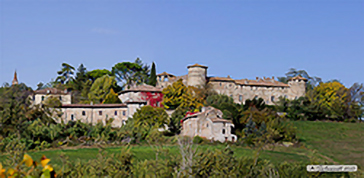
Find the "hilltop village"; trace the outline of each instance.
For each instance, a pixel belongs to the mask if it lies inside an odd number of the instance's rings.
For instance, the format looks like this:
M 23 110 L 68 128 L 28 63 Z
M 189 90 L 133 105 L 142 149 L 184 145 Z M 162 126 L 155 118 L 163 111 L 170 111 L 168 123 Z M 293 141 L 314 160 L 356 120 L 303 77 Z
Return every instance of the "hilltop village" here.
M 280 97 L 291 99 L 297 99 L 305 94 L 307 79 L 299 76 L 290 78 L 287 84 L 276 81 L 274 77 L 270 78 L 257 78 L 254 80 L 242 79 L 234 80 L 230 76 L 224 77 L 214 77 L 206 75 L 208 67 L 198 64 L 187 66 L 188 72 L 186 75 L 178 76 L 165 72 L 158 74 L 156 87 L 144 83 L 139 85 L 134 85 L 118 93 L 118 98 L 123 102 L 116 104 L 78 104 L 72 103 L 72 91 L 53 88 L 46 88 L 34 91 L 31 97 L 33 104 L 41 104 L 49 98 L 58 98 L 61 103 L 60 111 L 62 112 L 61 120 L 64 122 L 79 120 L 88 123 L 106 122 L 106 119 L 114 118 L 112 125 L 115 127 L 121 127 L 141 107 L 147 105 L 152 105 L 158 107 L 162 107 L 163 89 L 181 79 L 185 86 L 201 87 L 209 85 L 215 92 L 232 97 L 235 103 L 244 103 L 246 99 L 262 98 L 266 104 L 271 105 Z M 216 108 L 210 107 L 203 107 L 199 112 L 188 115 L 183 119 L 182 135 L 194 136 L 198 135 L 210 139 L 222 141 L 236 141 L 237 137 L 231 133 L 231 128 L 235 125 L 229 120 L 222 119 L 222 112 Z M 17 75 L 15 72 L 12 84 L 18 84 Z M 155 103 L 151 103 L 149 98 L 154 98 Z M 170 116 L 173 110 L 166 110 Z

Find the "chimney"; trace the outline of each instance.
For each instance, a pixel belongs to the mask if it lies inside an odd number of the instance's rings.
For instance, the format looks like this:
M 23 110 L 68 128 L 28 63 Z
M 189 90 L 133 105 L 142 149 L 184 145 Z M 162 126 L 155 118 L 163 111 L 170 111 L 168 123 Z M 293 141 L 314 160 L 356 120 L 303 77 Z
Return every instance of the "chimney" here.
M 259 77 L 256 77 L 256 81 L 260 80 L 259 79 Z
M 274 76 L 272 76 L 273 81 L 274 80 Z

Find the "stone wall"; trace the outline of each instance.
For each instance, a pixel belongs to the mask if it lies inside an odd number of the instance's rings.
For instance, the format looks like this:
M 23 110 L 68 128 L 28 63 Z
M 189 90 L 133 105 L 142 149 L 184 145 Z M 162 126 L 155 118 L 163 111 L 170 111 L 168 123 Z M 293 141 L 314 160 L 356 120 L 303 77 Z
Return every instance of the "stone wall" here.
M 127 119 L 127 108 L 62 108 L 63 115 L 61 117 L 64 122 L 81 120 L 82 122 L 87 123 L 91 123 L 95 124 L 99 122 L 106 123 L 106 119 L 114 118 L 112 119 L 114 119 L 113 124 L 112 122 L 113 127 L 121 127 L 125 122 Z
M 66 94 L 68 95 L 62 94 L 48 94 L 50 95 L 44 94 L 36 94 L 32 96 L 33 104 L 40 104 L 47 100 L 47 98 L 51 97 L 58 98 L 61 102 L 63 104 L 71 104 L 72 100 L 71 102 L 71 94 Z

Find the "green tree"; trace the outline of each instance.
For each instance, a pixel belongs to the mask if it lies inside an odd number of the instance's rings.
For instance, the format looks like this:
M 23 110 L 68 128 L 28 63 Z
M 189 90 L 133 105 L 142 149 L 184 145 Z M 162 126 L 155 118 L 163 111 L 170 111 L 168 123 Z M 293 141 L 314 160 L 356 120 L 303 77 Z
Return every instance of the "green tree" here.
M 97 79 L 104 76 L 104 75 L 113 76 L 112 72 L 106 69 L 94 69 L 96 70 L 88 71 L 86 74 L 87 78 L 91 80 L 93 82 Z
M 202 101 L 195 96 L 193 92 L 193 89 L 187 87 L 183 84 L 182 79 L 180 79 L 167 87 L 163 89 L 162 94 L 163 92 L 163 99 L 162 103 L 165 108 L 170 109 L 175 109 L 180 106 L 183 108 L 188 108 L 192 110 L 198 111 L 203 105 L 203 101 Z
M 322 83 L 313 89 L 313 98 L 308 98 L 312 100 L 310 101 L 316 101 L 311 104 L 313 104 L 317 105 L 327 118 L 338 120 L 343 120 L 347 119 L 347 113 L 345 113 L 345 103 L 347 99 L 348 96 L 349 98 L 348 89 L 339 82 L 330 82 L 326 83 Z
M 142 65 L 141 61 L 138 59 L 134 62 L 124 62 L 115 64 L 112 68 L 112 74 L 116 76 L 117 81 L 120 82 L 122 87 L 125 88 L 125 87 L 130 88 L 132 85 L 137 84 L 145 83 L 148 79 L 148 75 L 149 69 L 146 67 Z
M 31 88 L 26 86 L 25 84 L 21 83 L 21 84 L 8 87 L 4 88 L 4 89 L 0 98 L 0 131 L 1 135 L 6 136 L 12 133 L 16 133 L 20 137 L 25 129 L 28 121 L 27 114 L 30 109 L 30 100 L 29 96 L 30 96 L 32 92 Z
M 137 111 L 133 116 L 131 119 L 132 120 L 134 133 L 135 133 L 137 138 L 144 140 L 153 129 L 156 129 L 161 128 L 165 126 L 169 123 L 168 115 L 163 108 L 159 108 L 157 107 L 155 108 L 151 106 L 144 106 L 137 110 Z
M 157 82 L 156 69 L 154 61 L 152 64 L 151 72 L 148 82 L 149 85 L 156 86 Z
M 111 87 L 110 91 L 106 96 L 104 102 L 103 100 L 103 104 L 110 104 L 121 103 L 121 100 L 119 98 L 117 92 L 116 94 L 112 88 Z
M 71 81 L 72 81 L 75 68 L 69 64 L 65 63 L 62 63 L 62 69 L 56 73 L 59 75 L 56 79 L 56 81 L 61 83 L 62 84 L 66 84 Z
M 102 103 L 110 91 L 112 89 L 116 88 L 116 82 L 115 77 L 105 75 L 97 79 L 96 80 L 92 85 L 90 89 L 90 93 L 88 95 L 89 99 L 95 103 Z

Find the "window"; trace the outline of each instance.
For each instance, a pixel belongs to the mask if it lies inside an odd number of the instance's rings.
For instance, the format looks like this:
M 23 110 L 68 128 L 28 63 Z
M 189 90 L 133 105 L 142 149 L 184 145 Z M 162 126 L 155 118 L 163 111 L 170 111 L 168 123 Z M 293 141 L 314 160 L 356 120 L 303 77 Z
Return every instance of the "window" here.
M 254 99 L 257 100 L 258 98 L 258 96 L 255 96 Z
M 123 116 L 125 116 L 126 115 L 126 111 L 123 111 Z
M 102 115 L 102 111 L 99 111 L 99 115 Z
M 45 97 L 43 96 L 42 96 L 41 99 L 43 102 Z
M 116 116 L 117 115 L 117 111 L 114 111 L 114 115 Z
M 206 124 L 206 128 L 207 127 L 210 125 Z
M 82 111 L 82 115 L 85 116 L 86 115 L 85 111 Z
M 62 97 L 60 96 L 59 95 L 59 100 L 62 101 Z
M 241 95 L 239 95 L 239 101 L 242 101 L 243 100 L 243 96 Z
M 35 95 L 33 95 L 33 101 L 35 101 Z
M 222 134 L 225 134 L 225 129 L 222 129 Z
M 71 119 L 73 122 L 74 118 L 74 115 L 72 113 L 71 115 Z
M 165 77 L 167 78 L 164 78 L 164 81 L 167 82 L 169 81 L 169 78 Z
M 273 96 L 271 96 L 271 101 L 274 102 L 275 97 Z
M 230 95 L 231 98 L 233 98 L 233 95 Z
M 221 82 L 220 81 L 220 86 L 222 86 Z
M 297 96 L 295 96 L 295 100 L 297 100 Z
M 284 98 L 287 99 L 287 95 L 284 95 Z

